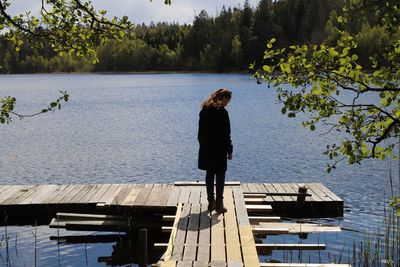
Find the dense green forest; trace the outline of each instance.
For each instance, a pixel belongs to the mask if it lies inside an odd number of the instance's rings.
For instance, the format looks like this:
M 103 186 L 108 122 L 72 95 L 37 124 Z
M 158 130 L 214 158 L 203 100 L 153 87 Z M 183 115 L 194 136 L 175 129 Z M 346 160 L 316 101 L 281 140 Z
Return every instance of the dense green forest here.
M 195 17 L 191 25 L 180 25 L 176 23 L 161 23 L 146 25 L 137 25 L 128 34 L 122 42 L 111 39 L 97 46 L 97 51 L 99 63 L 93 65 L 89 58 L 72 56 L 68 54 L 59 55 L 52 51 L 50 43 L 40 48 L 26 41 L 17 54 L 5 35 L 0 36 L 0 72 L 5 73 L 68 72 L 167 71 L 213 71 L 222 72 L 247 70 L 250 63 L 263 64 L 258 61 L 262 58 L 267 41 L 272 37 L 277 37 L 278 45 L 283 47 L 292 44 L 311 44 L 330 43 L 335 41 L 336 35 L 334 28 L 337 18 L 342 11 L 344 0 L 282 0 L 278 1 L 266 0 L 261 0 L 256 7 L 251 7 L 246 0 L 242 6 L 231 8 L 222 8 L 215 17 L 211 17 L 206 11 L 202 11 Z M 360 15 L 358 20 L 348 24 L 355 35 L 359 44 L 357 50 L 361 63 L 368 61 L 369 55 L 378 52 L 382 45 L 391 41 L 377 22 L 375 14 L 370 16 L 368 12 Z

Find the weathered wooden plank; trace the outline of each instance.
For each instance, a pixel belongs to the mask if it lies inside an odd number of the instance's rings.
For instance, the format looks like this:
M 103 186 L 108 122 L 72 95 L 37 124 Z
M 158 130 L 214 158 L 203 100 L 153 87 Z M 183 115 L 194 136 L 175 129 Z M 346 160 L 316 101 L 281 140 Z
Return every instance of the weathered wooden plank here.
M 61 221 L 64 220 L 96 220 L 100 219 L 105 220 L 125 220 L 127 219 L 120 216 L 111 215 L 95 214 L 90 214 L 72 213 L 68 213 L 58 212 L 56 215 L 57 220 Z
M 250 225 L 250 224 L 244 198 L 243 195 L 243 191 L 240 189 L 233 188 L 232 190 L 234 199 L 236 214 L 237 219 L 239 226 L 242 225 Z
M 207 189 L 204 187 L 199 188 L 201 189 L 201 193 L 200 202 L 202 204 L 208 204 Z
M 21 186 L 21 188 L 15 193 L 10 197 L 7 198 L 2 201 L 0 201 L 1 202 L 0 204 L 3 205 L 11 205 L 20 201 L 22 197 L 23 198 L 25 194 L 27 194 L 30 190 L 34 188 L 34 185 L 29 185 L 25 186 Z M 2 194 L 1 192 L 0 195 Z
M 281 221 L 281 217 L 275 216 L 250 216 L 248 217 L 249 219 L 251 224 L 257 224 L 261 222 L 279 222 Z
M 173 188 L 169 190 L 169 196 L 167 201 L 166 206 L 170 207 L 171 206 L 176 206 L 178 202 L 181 189 L 183 189 L 180 187 L 171 187 Z
M 337 196 L 327 188 L 327 187 L 320 183 L 316 183 L 315 186 L 328 197 L 331 199 L 326 201 L 340 201 L 341 203 L 342 199 Z
M 226 267 L 226 262 L 224 261 L 211 261 L 210 263 L 210 267 Z
M 164 254 L 164 260 L 166 262 L 161 265 L 163 266 L 176 266 L 171 263 L 176 262 L 172 259 L 172 254 L 177 233 L 183 207 L 182 203 L 179 203 L 176 210 L 175 219 L 173 224 L 173 228 L 171 232 L 168 244 L 168 246 L 165 253 Z
M 103 206 L 106 205 L 107 202 L 111 202 L 115 197 L 115 193 L 119 193 L 120 184 L 111 184 L 110 186 L 100 198 L 98 199 L 96 204 L 99 206 Z
M 181 203 L 188 203 L 190 195 L 190 188 L 188 187 L 183 187 L 181 190 L 181 191 L 178 202 Z
M 43 185 L 37 190 L 36 190 L 34 194 L 32 194 L 19 202 L 18 204 L 28 204 L 35 203 L 41 200 L 46 197 L 47 197 L 47 195 L 54 191 L 59 186 L 55 185 Z
M 193 204 L 200 204 L 200 189 L 202 188 L 198 187 L 189 187 L 191 192 L 190 195 L 190 197 L 189 202 Z
M 116 190 L 111 194 L 107 196 L 103 197 L 104 204 L 108 206 L 109 205 L 114 202 L 115 203 L 117 202 L 116 199 L 119 194 L 122 190 L 126 188 L 126 184 L 119 184 Z
M 7 189 L 11 187 L 13 185 L 6 185 L 2 184 L 4 185 L 0 185 L 0 199 L 2 195 L 3 197 L 4 193 L 8 190 Z
M 211 217 L 211 261 L 222 261 L 226 262 L 225 247 L 225 241 L 223 224 L 224 216 L 223 214 L 215 213 L 213 213 Z
M 89 231 L 115 231 L 119 232 L 128 230 L 128 225 L 127 221 L 119 220 L 86 220 L 80 221 L 76 220 L 68 221 L 58 221 L 55 217 L 48 226 L 51 228 L 64 228 L 67 230 L 73 230 L 82 231 L 80 230 Z
M 226 242 L 227 261 L 229 266 L 229 263 L 238 262 L 242 262 L 241 251 L 240 247 L 239 234 L 235 213 L 235 209 L 233 199 L 233 195 L 232 190 L 229 188 L 225 190 L 224 201 L 227 211 L 224 215 L 225 222 Z
M 262 205 L 268 203 L 265 198 L 251 198 L 245 197 L 245 203 L 251 205 Z
M 124 200 L 121 205 L 126 206 L 130 206 L 134 205 L 137 197 L 142 189 L 142 188 L 135 187 L 133 188 L 132 188 L 130 192 L 129 192 L 127 196 Z
M 257 251 L 255 247 L 255 243 L 254 238 L 252 231 L 252 229 L 250 225 L 239 225 L 239 230 L 242 249 L 244 266 L 248 266 L 257 267 L 259 266 L 259 261 Z
M 208 215 L 209 213 L 207 209 L 207 204 L 201 204 L 200 223 L 199 237 L 198 246 L 197 261 L 200 261 L 209 262 L 210 258 L 210 231 L 211 225 L 210 218 Z
M 195 263 L 194 261 L 193 267 L 209 267 L 209 262 L 207 261 L 196 261 Z
M 178 227 L 175 240 L 171 259 L 177 260 L 178 261 L 182 260 L 184 247 L 184 244 L 186 236 L 188 220 L 189 214 L 190 214 L 191 206 L 190 204 L 185 204 L 182 211 L 178 225 Z
M 148 198 L 146 201 L 145 206 L 150 206 L 165 207 L 165 205 L 169 197 L 169 192 L 159 186 L 155 185 Z
M 322 199 L 325 201 L 342 201 L 339 197 L 334 194 L 327 188 L 322 184 L 320 183 L 312 183 L 311 185 L 315 186 L 318 189 L 322 196 L 325 196 Z
M 272 186 L 275 188 L 276 192 L 281 193 L 286 193 L 286 191 L 282 186 L 281 184 L 277 183 L 272 183 Z M 294 200 L 289 196 L 286 196 L 282 195 L 283 202 L 284 201 L 290 201 Z
M 299 223 L 280 223 L 278 222 L 274 223 L 270 222 L 272 223 L 260 223 L 260 227 L 256 227 L 260 230 L 263 228 L 267 229 L 282 228 L 288 229 L 288 232 L 293 234 L 302 233 L 325 232 L 340 232 L 341 228 L 338 226 L 328 226 L 319 224 Z
M 185 244 L 185 248 L 183 258 L 183 260 L 191 260 L 195 261 L 196 259 L 197 245 L 197 241 L 199 232 L 199 228 L 200 212 L 201 208 L 199 203 L 194 203 L 192 205 L 188 224 Z
M 167 260 L 169 261 L 165 261 L 161 262 L 160 267 L 176 267 L 176 263 L 177 264 L 175 260 Z
M 259 191 L 258 186 L 257 188 L 257 184 L 253 183 L 247 183 L 247 186 L 249 190 L 248 192 L 253 192 L 258 193 Z
M 247 211 L 252 212 L 272 212 L 272 210 L 273 210 L 271 205 L 246 205 L 246 207 Z
M 78 185 L 74 185 L 74 189 L 67 195 L 62 199 L 63 204 L 68 204 L 77 203 L 77 201 L 73 201 L 74 197 L 76 196 L 84 189 L 85 185 L 83 184 L 76 184 Z
M 94 184 L 92 188 L 87 192 L 87 194 L 82 197 L 79 201 L 79 203 L 88 203 L 93 196 L 99 191 L 102 186 L 101 184 Z
M 1 192 L 0 197 L 0 202 L 6 201 L 8 199 L 12 197 L 15 193 L 19 192 L 20 189 L 24 187 L 16 185 L 13 185 L 6 188 L 5 188 L 3 192 Z
M 258 191 L 261 193 L 261 192 L 265 192 L 263 193 L 267 192 L 267 191 L 264 185 L 262 184 L 257 184 Z M 265 200 L 268 202 L 272 202 L 275 200 L 271 197 L 273 196 L 267 196 L 269 195 L 265 196 Z
M 98 191 L 86 202 L 89 203 L 96 203 L 96 204 L 100 201 L 104 194 L 108 191 L 111 186 L 111 184 L 102 184 Z
M 309 188 L 308 190 L 312 191 L 318 197 L 314 198 L 318 201 L 331 201 L 331 199 L 323 192 L 317 187 L 315 183 L 308 183 L 307 186 Z
M 14 185 L 15 186 L 9 185 L 5 185 L 0 189 L 2 190 L 0 194 L 0 202 L 1 202 L 7 199 L 13 194 L 18 191 L 18 188 Z
M 178 261 L 176 266 L 179 267 L 192 267 L 193 263 L 192 261 L 188 261 L 182 260 L 184 261 Z
M 175 219 L 175 215 L 163 215 L 162 220 L 166 222 L 171 222 L 172 220 L 172 223 Z
M 70 191 L 73 185 L 65 184 L 61 184 L 63 185 L 59 185 L 59 186 L 53 193 L 49 195 L 40 202 L 43 204 L 53 204 L 58 203 L 59 199 L 60 201 L 62 197 Z
M 253 228 L 253 232 L 257 235 L 257 234 L 276 235 L 284 234 L 288 234 L 290 233 L 288 227 L 283 227 L 285 226 L 279 227 L 269 227 L 261 225 L 260 226 L 256 226 Z
M 141 190 L 137 196 L 135 200 L 134 206 L 143 206 L 146 202 L 147 199 L 151 193 L 153 186 L 153 184 L 146 184 Z
M 82 187 L 82 188 L 75 196 L 70 199 L 69 203 L 80 203 L 81 199 L 95 186 L 92 184 L 87 184 Z
M 132 184 L 125 184 L 123 187 L 111 202 L 109 205 L 122 205 L 122 204 L 129 194 L 134 187 L 134 185 Z
M 243 267 L 243 263 L 241 262 L 228 262 L 227 265 L 227 267 Z
M 296 192 L 291 188 L 289 184 L 285 183 L 281 183 L 283 184 L 280 184 L 283 189 L 286 193 L 292 193 L 296 194 L 299 192 Z M 290 201 L 296 201 L 297 199 L 297 197 L 293 196 L 288 196 L 290 199 Z
M 267 193 L 268 192 L 278 193 L 278 192 L 275 188 L 271 183 L 265 183 L 263 184 L 266 189 Z M 282 197 L 283 196 L 274 195 L 276 196 L 272 196 L 273 201 L 284 201 Z
M 241 186 L 242 192 L 249 192 L 250 191 L 248 187 L 248 184 L 247 183 L 243 183 Z

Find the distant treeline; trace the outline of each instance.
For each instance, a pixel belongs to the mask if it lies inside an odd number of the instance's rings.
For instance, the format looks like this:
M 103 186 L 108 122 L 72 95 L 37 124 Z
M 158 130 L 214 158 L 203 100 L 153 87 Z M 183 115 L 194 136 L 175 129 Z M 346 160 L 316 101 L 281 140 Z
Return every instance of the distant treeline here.
M 15 53 L 14 49 L 4 36 L 0 36 L 0 73 L 67 72 L 106 72 L 129 71 L 214 71 L 221 72 L 246 70 L 251 62 L 260 63 L 267 40 L 273 37 L 277 38 L 279 46 L 286 46 L 290 44 L 310 44 L 331 43 L 335 41 L 336 34 L 333 29 L 337 18 L 340 14 L 345 0 L 282 0 L 278 1 L 266 0 L 261 0 L 257 7 L 252 8 L 246 0 L 242 6 L 233 8 L 224 8 L 214 17 L 209 16 L 206 11 L 201 11 L 194 19 L 192 25 L 181 25 L 174 23 L 161 23 L 146 25 L 137 25 L 127 36 L 123 42 L 112 40 L 98 46 L 97 51 L 100 63 L 93 65 L 91 59 L 74 57 L 70 55 L 59 56 L 52 51 L 49 44 L 39 49 L 30 43 L 25 43 L 19 53 Z M 351 30 L 356 33 L 357 40 L 360 44 L 357 52 L 362 63 L 366 63 L 370 54 L 380 51 L 382 44 L 391 41 L 379 24 L 375 14 L 360 13 L 359 19 L 350 23 Z

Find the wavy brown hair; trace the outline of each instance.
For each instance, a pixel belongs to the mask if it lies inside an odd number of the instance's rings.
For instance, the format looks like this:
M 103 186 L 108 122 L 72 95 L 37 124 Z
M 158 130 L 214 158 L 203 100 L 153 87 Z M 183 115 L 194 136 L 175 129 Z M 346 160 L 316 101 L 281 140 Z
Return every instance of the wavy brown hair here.
M 223 102 L 225 99 L 229 99 L 230 100 L 232 96 L 232 92 L 229 90 L 225 88 L 220 88 L 222 89 L 219 89 L 214 92 L 202 103 L 201 108 L 207 108 L 211 107 L 220 108 L 224 107 Z

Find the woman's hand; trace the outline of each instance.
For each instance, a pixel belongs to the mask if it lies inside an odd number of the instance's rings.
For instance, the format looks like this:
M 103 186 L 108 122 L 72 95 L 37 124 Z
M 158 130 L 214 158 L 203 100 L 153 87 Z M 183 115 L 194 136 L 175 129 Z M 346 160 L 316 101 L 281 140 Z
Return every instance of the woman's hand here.
M 228 160 L 232 160 L 233 156 L 233 154 L 232 153 L 228 153 L 227 156 L 227 157 Z

